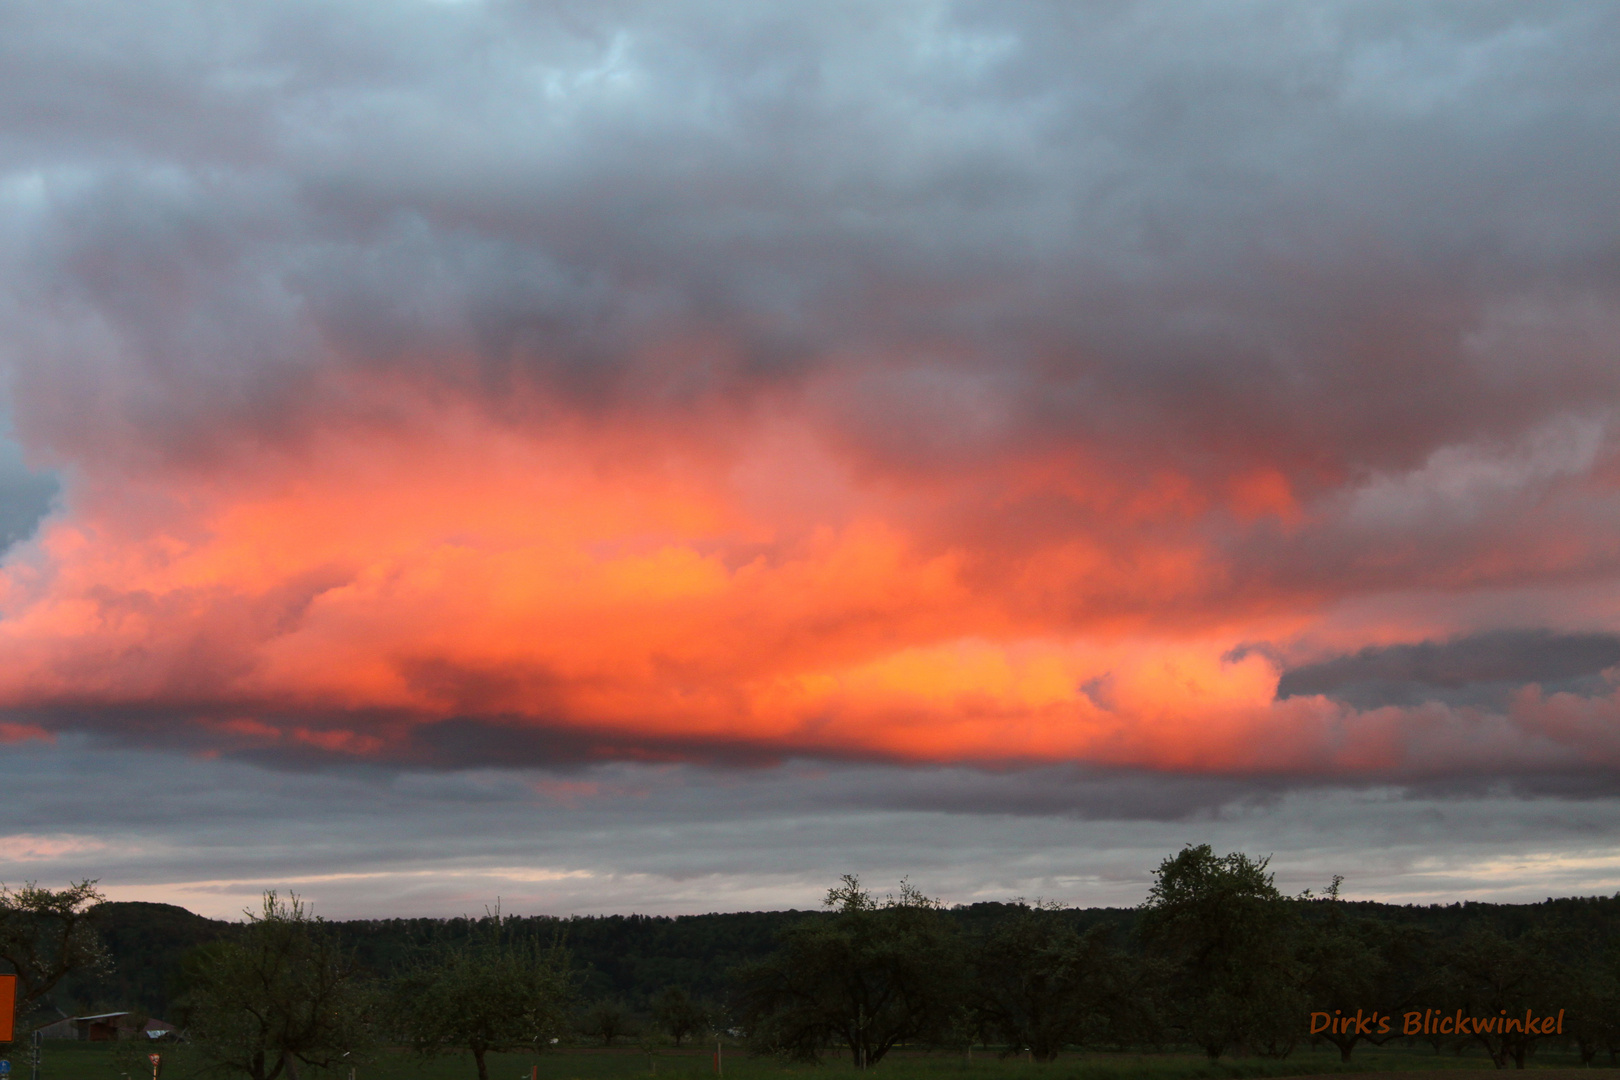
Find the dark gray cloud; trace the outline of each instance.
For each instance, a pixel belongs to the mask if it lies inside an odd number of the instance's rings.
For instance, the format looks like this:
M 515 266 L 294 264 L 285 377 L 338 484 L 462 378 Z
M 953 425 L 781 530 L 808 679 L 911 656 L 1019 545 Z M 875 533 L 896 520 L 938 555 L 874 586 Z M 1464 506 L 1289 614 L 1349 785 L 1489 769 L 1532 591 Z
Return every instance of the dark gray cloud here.
M 1509 440 L 1613 397 L 1617 214 L 1617 15 L 1604 5 L 1253 5 L 911 4 L 884 6 L 405 4 L 290 4 L 8 7 L 0 164 L 11 175 L 16 295 L 31 314 L 16 334 L 30 437 L 68 452 L 94 438 L 194 451 L 225 435 L 286 438 L 312 403 L 311 374 L 335 366 L 380 367 L 504 391 L 514 380 L 537 381 L 585 406 L 686 404 L 697 394 L 744 394 L 867 354 L 885 359 L 835 412 L 851 440 L 889 468 L 950 468 L 952 454 L 1017 454 L 1047 442 L 1079 442 L 1118 459 L 1225 471 L 1257 456 L 1285 456 L 1306 488 L 1365 470 L 1409 467 L 1456 441 Z M 691 365 L 638 360 L 638 347 L 673 332 L 722 334 L 736 348 Z M 965 423 L 988 396 L 1004 422 Z
M 1434 700 L 1451 705 L 1501 708 L 1512 694 L 1533 683 L 1545 694 L 1564 693 L 1592 696 L 1613 694 L 1616 681 L 1603 674 L 1620 664 L 1620 637 L 1609 634 L 1561 634 L 1546 630 L 1495 631 L 1441 642 L 1366 647 L 1354 654 L 1285 670 L 1278 683 L 1277 698 L 1321 694 L 1365 710 L 1390 705 L 1411 706 Z

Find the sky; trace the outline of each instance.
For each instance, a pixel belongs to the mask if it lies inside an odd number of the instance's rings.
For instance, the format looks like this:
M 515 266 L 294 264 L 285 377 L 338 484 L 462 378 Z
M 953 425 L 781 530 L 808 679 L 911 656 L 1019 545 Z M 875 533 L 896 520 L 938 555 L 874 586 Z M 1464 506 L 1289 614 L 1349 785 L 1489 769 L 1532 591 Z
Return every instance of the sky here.
M 1272 857 L 1279 887 L 1420 903 L 1620 892 L 1620 4 L 1583 2 L 699 3 L 340 0 L 0 3 L 0 881 L 98 879 L 105 892 L 234 918 L 266 888 L 297 891 L 328 917 L 526 913 L 682 912 L 814 906 L 840 873 L 914 885 L 951 903 L 1030 897 L 1083 905 L 1140 903 L 1158 862 L 1189 842 Z

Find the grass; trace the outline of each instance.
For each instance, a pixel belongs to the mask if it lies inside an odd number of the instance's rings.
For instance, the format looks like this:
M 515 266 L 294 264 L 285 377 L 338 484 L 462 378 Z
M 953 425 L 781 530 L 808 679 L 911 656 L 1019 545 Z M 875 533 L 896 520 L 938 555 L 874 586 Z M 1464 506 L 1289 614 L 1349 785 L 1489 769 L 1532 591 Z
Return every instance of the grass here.
M 1066 1052 L 1056 1062 L 1040 1065 L 976 1049 L 970 1062 L 955 1053 L 902 1050 L 892 1053 L 863 1076 L 844 1059 L 829 1054 L 819 1066 L 748 1057 L 741 1048 L 727 1046 L 724 1058 L 724 1080 L 1223 1080 L 1386 1071 L 1479 1070 L 1493 1067 L 1478 1049 L 1437 1055 L 1427 1047 L 1358 1047 L 1350 1065 L 1341 1064 L 1336 1050 L 1303 1047 L 1285 1059 L 1224 1058 L 1212 1064 L 1201 1053 L 1152 1053 Z M 490 1054 L 490 1080 L 528 1080 L 537 1067 L 539 1080 L 714 1080 L 712 1048 L 675 1050 L 666 1046 L 649 1053 L 635 1048 L 567 1049 L 541 1054 Z M 165 1058 L 160 1080 L 191 1080 L 204 1074 L 190 1047 L 52 1042 L 45 1044 L 40 1080 L 146 1080 L 151 1075 L 143 1054 L 156 1048 Z M 477 1080 L 470 1053 L 447 1054 L 424 1062 L 403 1051 L 388 1051 L 356 1070 L 356 1080 Z M 1580 1067 L 1576 1054 L 1545 1051 L 1531 1059 L 1531 1069 Z M 30 1080 L 25 1047 L 12 1050 L 13 1080 Z M 346 1072 L 317 1074 L 306 1069 L 301 1080 L 347 1080 Z

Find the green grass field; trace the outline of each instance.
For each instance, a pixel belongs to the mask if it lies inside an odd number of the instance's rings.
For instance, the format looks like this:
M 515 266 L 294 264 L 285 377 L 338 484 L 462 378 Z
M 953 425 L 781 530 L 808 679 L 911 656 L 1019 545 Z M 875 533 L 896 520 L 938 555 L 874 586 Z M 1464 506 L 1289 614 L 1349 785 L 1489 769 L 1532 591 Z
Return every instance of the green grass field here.
M 975 1049 L 970 1062 L 957 1054 L 899 1050 L 867 1072 L 871 1080 L 1224 1080 L 1379 1071 L 1490 1070 L 1490 1060 L 1477 1050 L 1436 1055 L 1430 1047 L 1359 1047 L 1350 1065 L 1341 1064 L 1336 1050 L 1301 1048 L 1285 1059 L 1225 1058 L 1211 1065 L 1200 1053 L 1150 1053 L 1068 1052 L 1051 1064 L 1036 1064 Z M 537 1067 L 539 1080 L 714 1080 L 712 1047 L 701 1051 L 661 1049 L 651 1053 L 623 1047 L 611 1050 L 567 1049 L 541 1054 L 493 1054 L 489 1056 L 490 1080 L 528 1080 Z M 153 1047 L 62 1042 L 45 1044 L 40 1080 L 143 1080 L 151 1075 L 140 1055 Z M 387 1052 L 356 1069 L 355 1080 L 477 1080 L 470 1053 L 448 1054 L 424 1062 L 405 1052 Z M 727 1047 L 723 1062 L 725 1080 L 858 1080 L 858 1073 L 847 1061 L 828 1056 L 821 1065 L 798 1065 L 747 1056 L 741 1048 Z M 187 1080 L 204 1075 L 199 1062 L 185 1046 L 165 1046 L 161 1080 Z M 1574 1054 L 1541 1053 L 1529 1063 L 1538 1070 L 1580 1067 Z M 13 1080 L 30 1080 L 25 1048 L 12 1051 Z M 347 1076 L 305 1071 L 301 1080 L 347 1080 Z

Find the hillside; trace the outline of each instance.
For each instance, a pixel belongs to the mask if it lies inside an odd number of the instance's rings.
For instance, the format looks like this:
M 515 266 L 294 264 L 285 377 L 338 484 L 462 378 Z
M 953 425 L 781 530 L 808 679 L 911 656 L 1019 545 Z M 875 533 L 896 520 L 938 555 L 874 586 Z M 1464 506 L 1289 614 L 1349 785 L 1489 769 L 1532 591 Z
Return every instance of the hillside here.
M 667 985 L 681 985 L 699 997 L 723 998 L 730 971 L 741 963 L 768 955 L 782 929 L 798 920 L 823 917 L 821 913 L 792 910 L 704 914 L 674 917 L 629 915 L 518 918 L 510 922 L 511 933 L 564 943 L 581 972 L 585 998 L 617 998 L 638 1009 Z M 115 965 L 109 974 L 72 980 L 57 993 L 57 1006 L 69 1013 L 138 1007 L 160 1017 L 169 1009 L 182 957 L 192 948 L 231 933 L 238 924 L 209 919 L 173 905 L 119 901 L 98 908 L 98 923 Z M 1512 936 L 1537 925 L 1556 924 L 1592 945 L 1620 938 L 1620 897 L 1550 899 L 1540 904 L 1506 905 L 1469 902 L 1423 906 L 1352 902 L 1347 905 L 1357 913 L 1422 927 L 1445 939 L 1480 921 L 1490 921 Z M 428 946 L 464 940 L 472 926 L 468 919 L 415 919 L 344 920 L 330 924 L 370 974 L 385 977 Z M 1018 909 L 1014 904 L 982 903 L 950 909 L 949 913 L 968 935 L 979 936 Z M 1121 943 L 1128 943 L 1136 915 L 1135 909 L 1075 909 L 1068 914 L 1080 928 L 1110 925 Z

